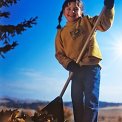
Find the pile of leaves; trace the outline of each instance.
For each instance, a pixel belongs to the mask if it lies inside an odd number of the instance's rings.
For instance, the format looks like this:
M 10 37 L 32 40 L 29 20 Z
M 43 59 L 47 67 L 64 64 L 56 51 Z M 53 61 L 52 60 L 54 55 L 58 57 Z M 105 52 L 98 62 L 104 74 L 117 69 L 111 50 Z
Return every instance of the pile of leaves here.
M 53 116 L 51 115 L 47 115 L 47 112 L 43 113 L 39 113 L 35 112 L 33 116 L 30 116 L 22 111 L 20 111 L 17 109 L 13 110 L 9 110 L 3 111 L 3 109 L 0 113 L 0 121 L 3 122 L 56 122 L 53 118 Z
M 31 116 L 25 112 L 21 111 L 18 109 L 11 110 L 11 109 L 9 110 L 7 110 L 3 111 L 5 110 L 0 111 L 0 122 L 58 122 L 56 118 L 57 117 L 52 116 L 54 115 L 48 114 L 48 113 L 47 111 L 41 112 L 42 111 L 37 111 L 33 113 L 35 114 Z M 68 122 L 70 121 L 67 121 L 65 118 L 65 122 Z
M 25 116 L 22 112 L 20 116 L 20 112 L 16 109 L 15 110 L 11 111 L 13 110 L 9 110 L 3 111 L 3 109 L 0 113 L 0 121 L 3 122 L 27 122 L 25 120 Z M 23 114 L 23 115 L 22 116 L 22 114 Z

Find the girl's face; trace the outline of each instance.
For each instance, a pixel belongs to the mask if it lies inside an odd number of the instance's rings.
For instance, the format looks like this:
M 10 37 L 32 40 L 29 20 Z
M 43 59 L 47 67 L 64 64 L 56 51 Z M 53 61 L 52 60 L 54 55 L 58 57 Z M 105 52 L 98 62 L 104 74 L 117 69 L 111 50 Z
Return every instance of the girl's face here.
M 72 22 L 76 21 L 80 16 L 81 18 L 82 13 L 81 8 L 75 3 L 77 2 L 71 2 L 68 4 L 69 5 L 65 7 L 63 12 L 65 17 L 66 18 L 68 22 Z

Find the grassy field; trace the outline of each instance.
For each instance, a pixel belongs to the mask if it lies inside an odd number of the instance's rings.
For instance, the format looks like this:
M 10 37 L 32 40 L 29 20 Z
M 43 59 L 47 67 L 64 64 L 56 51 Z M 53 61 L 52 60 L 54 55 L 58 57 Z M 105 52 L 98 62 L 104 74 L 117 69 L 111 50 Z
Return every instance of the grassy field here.
M 97 122 L 122 122 L 122 106 L 119 106 L 115 107 L 109 107 L 101 108 L 99 111 L 99 121 Z M 73 121 L 74 120 L 70 121 L 73 122 Z M 73 119 L 73 116 L 72 117 Z
M 100 109 L 99 114 L 99 122 L 122 122 L 122 106 L 117 106 L 119 107 L 108 107 Z

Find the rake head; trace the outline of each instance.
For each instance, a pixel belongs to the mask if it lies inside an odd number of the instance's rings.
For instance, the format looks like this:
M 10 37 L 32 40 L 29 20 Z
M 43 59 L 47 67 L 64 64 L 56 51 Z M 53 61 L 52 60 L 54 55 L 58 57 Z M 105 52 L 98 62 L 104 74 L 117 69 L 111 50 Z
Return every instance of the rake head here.
M 38 113 L 35 113 L 33 117 L 32 118 L 33 121 L 36 122 L 64 122 L 64 116 L 63 105 L 63 101 L 61 97 L 57 97 L 52 101 Z

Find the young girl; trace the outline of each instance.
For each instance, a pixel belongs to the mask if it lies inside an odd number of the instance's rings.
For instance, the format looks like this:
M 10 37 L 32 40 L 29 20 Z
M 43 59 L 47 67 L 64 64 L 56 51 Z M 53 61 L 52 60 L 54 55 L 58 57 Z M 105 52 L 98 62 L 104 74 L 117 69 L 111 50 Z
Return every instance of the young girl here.
M 75 122 L 97 122 L 98 116 L 99 93 L 100 77 L 100 70 L 101 68 L 99 64 L 102 59 L 102 56 L 96 39 L 96 35 L 95 31 L 87 47 L 79 64 L 75 63 L 83 47 L 85 42 L 91 31 L 98 17 L 98 16 L 93 17 L 85 16 L 84 17 L 83 10 L 83 5 L 81 1 L 79 0 L 65 0 L 65 1 L 62 7 L 58 20 L 59 20 L 59 24 L 57 27 L 58 31 L 56 37 L 55 43 L 56 49 L 56 53 L 55 55 L 60 64 L 67 70 L 73 73 L 71 89 L 71 94 L 73 107 L 74 117 Z M 114 6 L 114 0 L 104 0 L 104 4 L 106 7 L 105 11 L 101 19 L 99 24 L 97 26 L 96 30 L 105 31 L 111 27 L 113 21 L 114 11 L 113 4 Z M 63 14 L 68 22 L 66 24 L 62 29 L 60 24 Z

